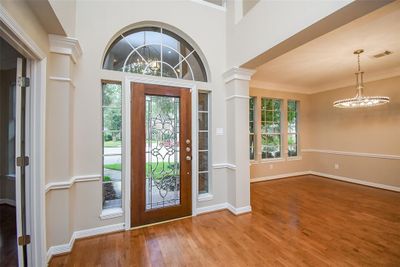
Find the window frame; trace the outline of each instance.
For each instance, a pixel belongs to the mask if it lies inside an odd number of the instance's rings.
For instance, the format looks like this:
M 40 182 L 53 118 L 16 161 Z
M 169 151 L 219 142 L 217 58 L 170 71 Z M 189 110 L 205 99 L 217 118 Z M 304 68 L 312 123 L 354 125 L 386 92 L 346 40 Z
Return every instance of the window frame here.
M 253 114 L 253 119 L 252 117 L 253 123 L 253 132 L 250 131 L 250 115 L 249 118 L 249 144 L 250 148 L 249 155 L 250 162 L 255 162 L 257 159 L 258 148 L 257 143 L 258 138 L 257 137 L 257 132 L 258 124 L 257 117 L 258 119 L 257 113 L 257 109 L 258 97 L 256 96 L 250 96 L 249 103 L 249 116 L 250 114 L 251 109 L 250 106 L 250 101 L 253 100 L 253 110 L 252 108 Z M 253 136 L 253 159 L 251 159 L 251 154 L 250 137 Z
M 102 156 L 102 173 L 101 177 L 102 191 L 102 212 L 100 216 L 101 219 L 108 219 L 123 216 L 124 194 L 124 170 L 125 166 L 124 161 L 124 117 L 124 99 L 123 101 L 124 94 L 123 90 L 123 85 L 121 81 L 107 80 L 101 80 L 101 106 L 101 134 Z M 104 184 L 113 182 L 104 182 L 104 164 L 105 166 L 104 158 L 110 156 L 120 156 L 121 162 L 121 181 L 120 179 L 121 187 L 121 191 L 120 206 L 116 207 L 105 207 L 104 202 Z M 119 130 L 112 130 L 104 131 L 104 109 L 107 108 L 116 109 L 119 107 L 113 106 L 104 106 L 104 90 L 103 86 L 107 84 L 112 84 L 120 86 L 120 100 L 121 121 L 121 125 Z M 121 144 L 121 152 L 113 154 L 105 154 L 104 147 L 104 134 L 107 132 L 114 132 L 120 132 Z
M 284 102 L 285 102 L 284 99 L 280 98 L 269 97 L 265 96 L 261 96 L 260 99 L 261 100 L 260 107 L 260 137 L 261 141 L 260 146 L 260 158 L 262 162 L 276 161 L 280 161 L 284 160 L 283 151 L 283 138 L 282 117 L 282 110 Z M 279 114 L 279 129 L 280 127 L 279 133 L 273 133 L 263 132 L 262 121 L 263 103 L 263 99 L 276 101 L 276 100 L 280 101 Z M 263 135 L 265 135 L 268 140 L 268 135 L 277 136 L 279 136 L 280 140 L 279 150 L 280 154 L 280 156 L 279 157 L 269 158 L 268 157 L 264 158 L 263 155 L 263 145 L 262 143 L 263 139 Z M 275 110 L 267 110 L 266 108 L 265 112 L 275 112 Z M 265 122 L 268 123 L 267 119 Z
M 286 118 L 287 122 L 287 143 L 286 141 L 287 149 L 287 157 L 289 159 L 287 160 L 300 158 L 299 143 L 300 143 L 299 132 L 299 115 L 300 101 L 295 99 L 287 99 L 287 111 L 286 109 L 287 114 Z M 296 129 L 294 133 L 289 131 L 289 102 L 292 102 L 290 101 L 295 102 L 296 106 L 296 107 L 295 111 L 296 115 L 295 127 Z M 291 156 L 290 154 L 289 156 L 289 135 L 295 135 L 296 139 L 296 155 Z
M 204 201 L 212 199 L 212 188 L 211 184 L 212 180 L 212 161 L 211 156 L 212 158 L 210 147 L 211 149 L 211 137 L 210 133 L 211 129 L 211 91 L 199 89 L 197 93 L 197 137 L 198 143 L 197 156 L 198 160 L 197 169 L 197 187 L 198 201 Z M 200 192 L 199 184 L 200 180 L 200 174 L 207 173 L 207 192 Z M 199 94 L 207 94 L 207 111 L 203 110 L 199 110 Z M 200 112 L 201 114 L 207 113 L 207 130 L 200 130 L 199 123 L 199 116 Z M 200 171 L 200 154 L 205 152 L 207 153 L 207 171 Z M 201 150 L 199 146 L 200 141 L 199 137 L 200 133 L 207 133 L 207 150 Z

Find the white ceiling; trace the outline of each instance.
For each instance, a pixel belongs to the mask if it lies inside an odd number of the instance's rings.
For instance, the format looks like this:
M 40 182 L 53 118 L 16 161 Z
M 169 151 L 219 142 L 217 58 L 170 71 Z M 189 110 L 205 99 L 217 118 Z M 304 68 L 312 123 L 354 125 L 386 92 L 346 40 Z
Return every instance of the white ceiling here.
M 354 73 L 357 67 L 357 59 L 352 51 L 363 48 L 365 52 L 361 55 L 361 67 L 365 72 L 365 81 L 371 81 L 400 75 L 400 1 L 396 1 L 324 35 L 264 64 L 258 68 L 251 81 L 251 86 L 262 88 L 303 93 L 313 93 L 351 85 L 356 83 Z M 391 55 L 375 59 L 373 56 L 386 50 L 393 51 Z

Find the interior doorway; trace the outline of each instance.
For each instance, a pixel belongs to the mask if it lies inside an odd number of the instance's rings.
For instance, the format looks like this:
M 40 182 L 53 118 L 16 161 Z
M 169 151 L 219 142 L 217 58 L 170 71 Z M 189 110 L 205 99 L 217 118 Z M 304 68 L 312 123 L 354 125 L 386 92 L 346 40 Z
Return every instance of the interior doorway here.
M 29 161 L 27 148 L 27 113 L 28 109 L 27 96 L 28 79 L 25 79 L 27 70 L 27 59 L 14 49 L 7 41 L 0 37 L 0 225 L 0 266 L 28 266 L 28 258 L 30 238 L 27 222 L 28 212 L 26 208 L 26 198 L 28 193 L 26 181 L 26 167 Z
M 157 85 L 137 83 L 131 83 L 131 90 L 132 101 L 131 110 L 131 175 L 131 226 L 138 226 L 191 215 L 192 211 L 192 164 L 191 97 L 190 89 Z

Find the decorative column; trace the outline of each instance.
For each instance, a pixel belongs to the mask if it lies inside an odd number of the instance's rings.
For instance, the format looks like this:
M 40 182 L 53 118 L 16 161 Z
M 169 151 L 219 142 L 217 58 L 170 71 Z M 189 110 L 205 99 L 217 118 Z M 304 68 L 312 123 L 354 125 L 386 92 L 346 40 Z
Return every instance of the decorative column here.
M 239 214 L 251 211 L 250 200 L 250 170 L 249 147 L 249 83 L 251 76 L 255 71 L 242 68 L 232 68 L 224 74 L 224 79 L 226 86 L 227 125 L 227 159 L 229 167 L 227 177 L 228 189 L 228 208 L 235 214 Z
M 75 87 L 73 81 L 73 71 L 76 63 L 82 52 L 79 43 L 77 39 L 56 35 L 49 35 L 49 54 L 47 71 L 48 75 L 46 94 L 46 159 L 45 180 L 47 185 L 54 185 L 51 187 L 57 189 L 46 192 L 46 230 L 47 240 L 51 240 L 47 243 L 47 249 L 51 246 L 68 243 L 72 234 L 71 223 L 72 219 L 69 212 L 71 206 L 74 199 L 71 195 L 71 180 L 73 173 L 73 117 L 74 93 Z

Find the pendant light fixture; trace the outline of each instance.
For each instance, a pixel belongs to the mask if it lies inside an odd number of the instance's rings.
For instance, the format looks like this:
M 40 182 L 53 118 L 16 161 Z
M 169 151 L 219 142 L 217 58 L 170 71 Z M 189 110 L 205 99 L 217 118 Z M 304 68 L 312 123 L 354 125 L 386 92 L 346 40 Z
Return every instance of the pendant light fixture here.
M 358 50 L 354 51 L 354 53 L 358 58 L 358 71 L 355 73 L 357 86 L 356 87 L 357 92 L 355 97 L 353 98 L 338 100 L 333 103 L 333 106 L 339 108 L 358 108 L 376 106 L 385 104 L 390 102 L 390 98 L 385 96 L 363 96 L 363 91 L 364 87 L 363 82 L 363 76 L 364 72 L 360 69 L 360 54 L 364 52 L 363 48 Z

